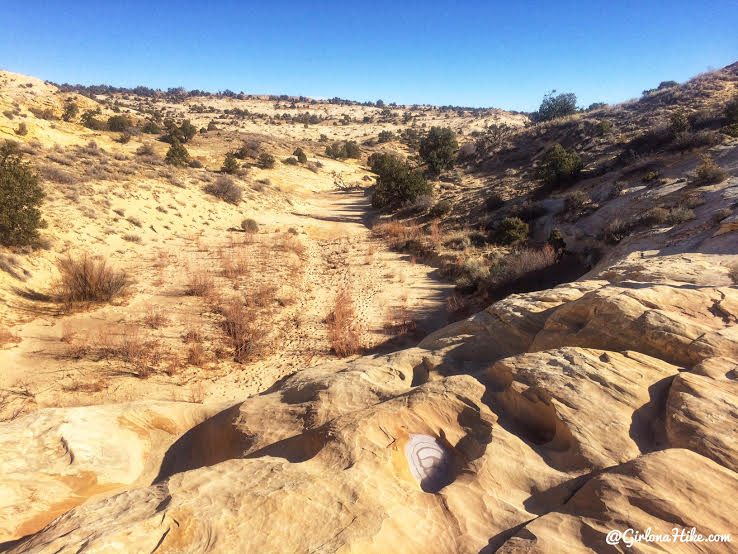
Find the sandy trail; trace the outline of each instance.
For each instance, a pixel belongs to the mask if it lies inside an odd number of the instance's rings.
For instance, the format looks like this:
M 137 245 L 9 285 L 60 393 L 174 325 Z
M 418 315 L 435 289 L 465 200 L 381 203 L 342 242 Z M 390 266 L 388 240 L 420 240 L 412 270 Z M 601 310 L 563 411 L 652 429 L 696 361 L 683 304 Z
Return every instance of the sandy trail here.
M 365 352 L 388 350 L 416 343 L 423 334 L 447 324 L 445 299 L 452 294 L 452 284 L 440 282 L 434 268 L 412 261 L 409 256 L 390 251 L 381 241 L 372 237 L 369 224 L 371 218 L 370 197 L 362 190 L 296 190 L 289 209 L 266 207 L 258 216 L 263 229 L 258 236 L 262 242 L 291 230 L 306 248 L 301 260 L 301 278 L 294 291 L 294 300 L 280 312 L 279 319 L 269 323 L 282 326 L 280 342 L 273 352 L 251 363 L 234 363 L 227 354 L 199 367 L 188 366 L 172 374 L 157 371 L 143 379 L 118 359 L 69 356 L 70 344 L 62 339 L 72 328 L 76 337 L 89 341 L 105 340 L 106 333 L 118 335 L 139 322 L 154 305 L 172 320 L 156 331 L 143 328 L 146 337 L 160 342 L 181 356 L 186 350 L 181 337 L 194 325 L 202 330 L 207 347 L 223 343 L 223 332 L 201 299 L 182 295 L 181 277 L 195 261 L 207 266 L 216 263 L 219 250 L 227 247 L 223 237 L 233 240 L 225 225 L 207 228 L 201 234 L 179 233 L 165 241 L 122 253 L 120 260 L 138 278 L 135 294 L 120 305 L 110 305 L 61 316 L 45 314 L 13 328 L 21 342 L 0 351 L 0 416 L 4 418 L 43 407 L 93 404 L 146 399 L 200 401 L 240 399 L 267 389 L 276 381 L 305 367 L 337 359 L 329 344 L 326 320 L 338 293 L 345 289 L 353 300 Z M 219 277 L 215 288 L 228 289 L 231 283 Z M 161 251 L 168 252 L 169 264 L 161 267 Z M 281 263 L 279 254 L 270 263 Z
M 437 269 L 412 261 L 410 256 L 391 251 L 379 240 L 372 237 L 369 226 L 372 218 L 369 195 L 359 191 L 314 191 L 301 199 L 299 208 L 274 216 L 273 224 L 300 229 L 306 239 L 307 255 L 305 259 L 304 276 L 293 312 L 293 320 L 300 323 L 284 329 L 284 336 L 278 352 L 269 358 L 251 365 L 247 370 L 249 389 L 264 390 L 277 380 L 300 369 L 336 358 L 330 348 L 325 320 L 339 292 L 346 289 L 353 300 L 366 351 L 380 351 L 414 344 L 424 335 L 447 324 L 446 298 L 453 293 L 453 285 L 437 278 Z M 218 388 L 226 396 L 232 378 L 243 385 L 243 375 L 236 372 L 219 379 Z M 403 324 L 416 331 L 397 337 L 397 329 Z

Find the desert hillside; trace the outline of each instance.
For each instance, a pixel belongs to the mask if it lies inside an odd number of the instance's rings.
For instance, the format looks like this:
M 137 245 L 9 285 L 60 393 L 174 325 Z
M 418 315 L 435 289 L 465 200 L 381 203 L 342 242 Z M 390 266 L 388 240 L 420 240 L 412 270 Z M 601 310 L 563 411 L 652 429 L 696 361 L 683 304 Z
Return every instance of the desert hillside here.
M 623 105 L 597 105 L 556 118 L 488 109 L 360 104 L 350 101 L 59 85 L 0 71 L 0 139 L 37 174 L 45 195 L 40 209 L 45 222 L 34 245 L 0 248 L 0 550 L 15 552 L 394 552 L 520 552 L 623 552 L 605 541 L 610 530 L 632 528 L 669 534 L 674 527 L 738 536 L 732 513 L 738 477 L 738 120 L 738 63 L 679 84 L 668 82 Z M 455 137 L 453 160 L 421 180 L 427 138 L 439 127 Z M 406 199 L 378 202 L 391 172 L 424 191 Z M 730 543 L 672 545 L 667 551 L 731 552 Z M 659 551 L 645 542 L 632 551 Z

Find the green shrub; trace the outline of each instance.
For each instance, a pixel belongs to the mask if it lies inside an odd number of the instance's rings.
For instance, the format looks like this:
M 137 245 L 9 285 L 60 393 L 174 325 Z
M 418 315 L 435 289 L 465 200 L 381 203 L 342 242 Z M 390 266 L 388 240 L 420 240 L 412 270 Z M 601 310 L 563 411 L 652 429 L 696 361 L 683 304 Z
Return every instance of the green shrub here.
M 265 169 L 270 169 L 274 167 L 276 162 L 274 156 L 266 152 L 262 152 L 259 156 L 257 162 L 258 167 Z
M 78 115 L 79 109 L 76 103 L 72 102 L 67 102 L 63 111 L 62 118 L 64 121 L 69 122 L 71 121 Z
M 576 113 L 576 103 L 577 99 L 575 94 L 571 93 L 564 93 L 554 96 L 555 90 L 545 96 L 537 112 L 531 113 L 531 120 L 535 122 L 544 122 Z
M 295 156 L 300 164 L 304 164 L 307 163 L 307 157 L 305 153 L 302 148 L 298 147 L 293 153 L 293 156 Z
M 598 136 L 603 136 L 610 133 L 612 128 L 611 122 L 603 119 L 598 121 L 596 128 L 597 130 Z
M 678 108 L 671 112 L 669 119 L 670 123 L 670 128 L 673 134 L 676 135 L 689 131 L 690 127 L 688 114 L 684 108 Z
M 239 170 L 240 166 L 233 153 L 228 152 L 226 155 L 220 171 L 227 174 L 234 174 Z
M 242 191 L 241 187 L 234 183 L 230 177 L 220 176 L 213 182 L 205 186 L 204 191 L 232 204 L 238 204 L 242 198 Z
M 726 179 L 728 175 L 726 171 L 719 167 L 715 162 L 710 155 L 705 155 L 701 157 L 703 163 L 697 167 L 695 176 L 693 183 L 698 186 L 705 186 L 719 183 Z
M 326 147 L 326 155 L 334 159 L 360 158 L 361 154 L 358 144 L 354 141 L 346 141 L 342 143 L 336 142 Z
M 186 148 L 178 140 L 174 139 L 165 157 L 165 162 L 171 165 L 184 167 L 188 165 L 190 157 Z
M 685 206 L 678 206 L 673 208 L 669 211 L 667 219 L 667 223 L 671 225 L 675 225 L 689 221 L 694 219 L 695 215 L 693 210 Z
M 445 215 L 451 211 L 452 207 L 451 203 L 447 200 L 443 199 L 438 201 L 429 211 L 429 216 L 433 218 L 439 218 Z
M 20 136 L 24 136 L 27 135 L 28 131 L 27 125 L 25 122 L 21 122 L 18 127 L 14 131 L 16 135 Z
M 164 121 L 165 133 L 162 139 L 166 142 L 172 143 L 176 140 L 183 144 L 189 141 L 197 134 L 197 130 L 195 126 L 191 124 L 189 120 L 184 120 L 180 126 L 177 126 L 173 120 L 168 119 Z
M 189 164 L 189 167 L 198 169 L 203 167 L 203 165 L 199 160 L 193 159 L 192 159 Z
M 197 132 L 197 128 L 188 120 L 184 120 L 180 127 L 180 129 L 184 137 L 184 141 L 182 142 L 187 142 L 196 136 Z
M 648 227 L 652 227 L 665 224 L 669 217 L 669 211 L 662 207 L 655 207 L 645 212 L 641 218 L 641 222 Z
M 95 130 L 104 130 L 107 128 L 107 124 L 103 121 L 95 117 L 101 113 L 99 108 L 96 110 L 86 110 L 82 115 L 80 119 L 82 125 L 90 129 Z
M 391 131 L 387 130 L 384 130 L 379 133 L 377 140 L 377 142 L 382 143 L 390 142 L 391 141 L 395 138 L 395 134 Z
M 161 133 L 161 129 L 155 122 L 151 120 L 147 120 L 142 127 L 141 131 L 148 134 L 157 134 Z
M 108 118 L 107 124 L 108 130 L 115 132 L 126 132 L 132 126 L 132 122 L 127 116 L 119 115 L 115 115 Z
M 427 164 L 429 172 L 434 175 L 438 175 L 444 170 L 453 167 L 458 145 L 454 132 L 450 128 L 432 127 L 426 136 L 422 138 L 420 142 L 419 153 L 422 160 Z
M 257 233 L 259 229 L 257 222 L 254 219 L 248 218 L 241 221 L 241 227 L 245 232 L 250 233 Z
M 529 223 L 534 221 L 546 214 L 546 210 L 541 202 L 526 201 L 521 204 L 515 206 L 512 212 L 512 216 L 517 217 L 525 222 Z
M 559 229 L 553 229 L 549 235 L 547 242 L 554 250 L 558 251 L 562 251 L 566 249 L 566 243 L 564 239 L 562 234 Z
M 132 136 L 129 132 L 124 132 L 118 137 L 117 142 L 118 142 L 122 144 L 126 144 L 127 143 L 131 140 Z
M 539 176 L 545 184 L 553 186 L 575 182 L 584 166 L 579 155 L 574 151 L 569 152 L 559 144 L 556 144 L 545 153 L 542 159 L 542 164 L 539 170 Z
M 287 165 L 291 165 L 295 166 L 298 165 L 298 161 L 297 158 L 293 157 L 288 157 L 283 160 L 283 163 Z
M 632 233 L 632 225 L 616 217 L 604 230 L 604 238 L 608 243 L 615 244 L 619 242 Z
M 16 143 L 7 140 L 0 150 L 0 244 L 7 246 L 19 246 L 33 244 L 38 240 L 38 230 L 46 226 L 39 209 L 45 195 L 38 181 L 38 176 L 23 159 L 23 155 Z
M 396 156 L 389 154 L 374 153 L 369 157 L 369 165 L 374 173 L 378 174 L 376 186 L 372 196 L 372 205 L 376 208 L 380 208 L 414 201 L 419 195 L 432 195 L 432 185 L 428 183 L 420 170 L 412 168 Z
M 346 153 L 346 158 L 357 159 L 361 158 L 361 153 L 360 149 L 358 145 L 355 141 L 348 141 L 345 143 Z
M 591 200 L 589 196 L 586 192 L 579 190 L 573 191 L 567 195 L 565 199 L 565 203 L 567 211 L 573 212 L 577 212 L 583 209 Z
M 495 229 L 493 238 L 495 242 L 506 245 L 513 244 L 527 239 L 529 232 L 529 225 L 517 217 L 508 217 L 499 222 Z
M 659 171 L 655 170 L 653 171 L 649 171 L 644 175 L 643 180 L 645 183 L 650 182 L 658 178 L 659 178 L 660 174 Z

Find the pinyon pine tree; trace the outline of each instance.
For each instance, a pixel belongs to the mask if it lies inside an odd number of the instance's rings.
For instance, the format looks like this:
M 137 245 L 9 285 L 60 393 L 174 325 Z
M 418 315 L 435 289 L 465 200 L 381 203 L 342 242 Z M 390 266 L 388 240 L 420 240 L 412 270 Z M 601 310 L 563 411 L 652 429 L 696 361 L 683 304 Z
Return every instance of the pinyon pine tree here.
M 0 148 L 0 244 L 7 246 L 21 246 L 31 244 L 38 240 L 38 230 L 46 226 L 46 222 L 42 219 L 39 207 L 45 195 L 38 181 L 38 176 L 27 163 L 23 161 L 21 153 L 16 143 L 8 141 Z

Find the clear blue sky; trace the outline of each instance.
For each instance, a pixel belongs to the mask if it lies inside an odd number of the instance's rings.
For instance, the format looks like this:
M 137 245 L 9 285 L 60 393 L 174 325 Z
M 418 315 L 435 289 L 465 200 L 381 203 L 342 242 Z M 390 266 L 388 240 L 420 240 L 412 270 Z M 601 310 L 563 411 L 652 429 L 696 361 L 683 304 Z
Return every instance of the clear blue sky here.
M 711 67 L 718 68 L 738 60 L 738 1 L 614 0 L 515 2 L 474 1 L 370 2 L 270 1 L 126 1 L 116 0 L 39 2 L 31 0 L 0 0 L 0 68 L 58 82 L 165 88 L 177 86 L 214 91 L 228 89 L 250 93 L 300 94 L 321 98 L 334 97 L 391 102 L 487 106 L 524 110 L 535 110 L 546 90 L 575 91 L 582 106 L 598 100 L 612 103 L 632 98 L 663 80 L 683 81 Z

